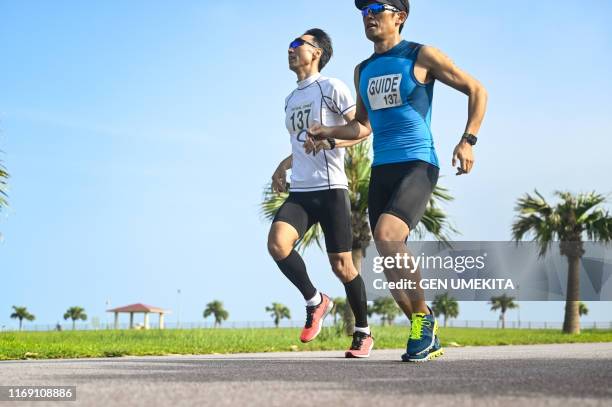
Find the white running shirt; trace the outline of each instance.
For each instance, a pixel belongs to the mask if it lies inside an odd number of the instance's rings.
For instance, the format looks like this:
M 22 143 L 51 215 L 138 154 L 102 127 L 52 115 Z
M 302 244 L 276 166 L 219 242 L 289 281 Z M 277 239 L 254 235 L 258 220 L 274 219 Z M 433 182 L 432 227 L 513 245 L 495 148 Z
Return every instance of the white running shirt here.
M 326 126 L 334 126 L 347 124 L 342 116 L 355 108 L 355 101 L 348 87 L 340 80 L 316 74 L 298 83 L 298 87 L 285 99 L 286 126 L 289 132 L 292 146 L 292 166 L 290 184 L 290 192 L 304 192 L 331 189 L 348 189 L 348 183 L 344 168 L 344 148 L 335 148 L 331 150 L 322 150 L 314 156 L 306 154 L 303 147 L 306 136 L 305 130 L 316 122 Z

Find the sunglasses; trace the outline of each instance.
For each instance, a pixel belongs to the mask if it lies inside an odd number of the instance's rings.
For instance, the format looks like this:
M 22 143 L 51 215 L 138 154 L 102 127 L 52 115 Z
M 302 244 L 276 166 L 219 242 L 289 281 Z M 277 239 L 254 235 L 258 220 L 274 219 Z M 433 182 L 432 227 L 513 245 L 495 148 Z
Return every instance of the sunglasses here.
M 362 16 L 365 17 L 371 12 L 374 16 L 381 13 L 385 11 L 399 12 L 400 10 L 392 6 L 385 4 L 377 3 L 373 3 L 361 9 Z
M 309 45 L 315 48 L 321 48 L 317 46 L 310 42 L 300 38 L 296 38 L 296 39 L 292 41 L 289 45 L 290 50 L 291 49 L 294 49 L 299 47 L 305 44 Z

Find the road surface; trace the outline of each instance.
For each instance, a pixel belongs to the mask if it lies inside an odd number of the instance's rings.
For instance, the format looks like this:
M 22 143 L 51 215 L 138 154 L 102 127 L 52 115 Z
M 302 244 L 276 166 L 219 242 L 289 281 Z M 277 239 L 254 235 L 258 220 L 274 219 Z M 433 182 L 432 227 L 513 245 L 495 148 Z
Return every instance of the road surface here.
M 349 406 L 430 406 L 462 405 L 499 406 L 612 406 L 612 343 L 448 348 L 444 357 L 424 364 L 399 363 L 400 350 L 375 350 L 372 358 L 365 360 L 345 360 L 340 352 L 309 352 L 190 356 L 134 357 L 96 359 L 0 362 L 0 385 L 74 385 L 77 389 L 77 402 L 0 402 L 2 406 L 52 405 L 113 406 L 118 405 L 141 406 Z

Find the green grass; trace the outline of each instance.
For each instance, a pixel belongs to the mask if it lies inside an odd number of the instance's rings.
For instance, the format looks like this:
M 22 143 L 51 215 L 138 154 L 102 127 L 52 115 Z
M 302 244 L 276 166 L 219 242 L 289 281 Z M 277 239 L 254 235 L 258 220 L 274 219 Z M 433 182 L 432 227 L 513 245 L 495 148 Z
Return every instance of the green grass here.
M 22 332 L 0 333 L 0 360 L 35 358 L 45 359 L 54 358 L 114 357 L 128 355 L 208 354 L 223 353 L 291 351 L 326 350 L 345 350 L 350 343 L 350 338 L 337 333 L 335 328 L 325 328 L 317 339 L 309 344 L 300 344 L 299 337 L 300 329 L 294 328 L 270 329 L 215 329 L 127 331 L 106 331 Z M 612 330 L 585 330 L 579 335 L 569 335 L 553 330 L 453 328 L 441 328 L 440 337 L 444 347 L 453 342 L 461 346 L 476 345 L 504 345 L 591 342 L 612 342 Z M 404 348 L 409 329 L 405 327 L 374 327 L 373 332 L 376 342 L 376 349 L 393 348 Z

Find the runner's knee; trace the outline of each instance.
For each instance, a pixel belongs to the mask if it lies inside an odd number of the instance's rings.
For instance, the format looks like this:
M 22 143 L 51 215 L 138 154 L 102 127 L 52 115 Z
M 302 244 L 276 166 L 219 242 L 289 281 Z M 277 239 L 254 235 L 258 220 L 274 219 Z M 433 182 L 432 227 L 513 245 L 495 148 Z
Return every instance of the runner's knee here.
M 352 281 L 358 274 L 352 262 L 352 259 L 348 256 L 330 256 L 330 264 L 335 275 L 344 283 Z
M 389 227 L 384 225 L 379 222 L 376 227 L 374 234 L 374 240 L 381 242 L 393 242 L 404 241 L 408 237 L 409 233 L 409 228 L 407 232 L 403 230 L 398 230 L 395 228 Z
M 281 238 L 282 237 L 277 234 L 272 233 L 269 235 L 267 247 L 270 254 L 274 260 L 278 261 L 284 259 L 289 256 L 289 255 L 293 249 L 293 245 L 290 240 Z

